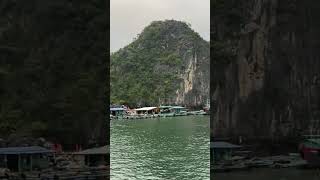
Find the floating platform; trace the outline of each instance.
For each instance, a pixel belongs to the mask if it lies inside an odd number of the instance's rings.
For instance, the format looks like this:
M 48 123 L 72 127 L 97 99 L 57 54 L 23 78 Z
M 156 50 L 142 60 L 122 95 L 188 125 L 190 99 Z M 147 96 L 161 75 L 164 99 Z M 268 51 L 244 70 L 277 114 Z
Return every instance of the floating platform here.
M 233 161 L 226 163 L 224 163 L 216 164 L 211 167 L 213 171 L 213 172 L 217 173 L 221 172 L 240 171 L 251 170 L 249 169 L 256 168 L 302 168 L 307 166 L 307 162 L 299 157 L 294 156 L 290 156 L 281 155 L 277 156 L 274 156 L 257 158 L 244 159 L 237 161 Z
M 169 113 L 167 114 L 162 114 L 146 115 L 133 115 L 123 116 L 113 117 L 109 118 L 112 120 L 119 119 L 121 120 L 122 119 L 141 119 L 158 118 L 175 117 L 182 116 L 199 115 L 207 115 L 209 114 L 201 113 L 189 113 L 173 114 Z

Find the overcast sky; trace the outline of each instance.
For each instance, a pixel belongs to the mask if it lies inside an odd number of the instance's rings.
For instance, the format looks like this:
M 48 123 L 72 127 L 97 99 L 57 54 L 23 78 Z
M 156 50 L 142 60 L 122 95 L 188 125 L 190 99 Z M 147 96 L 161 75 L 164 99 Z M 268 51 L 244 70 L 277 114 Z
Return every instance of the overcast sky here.
M 184 21 L 191 24 L 191 28 L 200 34 L 205 40 L 210 41 L 210 0 L 111 0 L 110 3 L 110 41 L 110 50 L 113 52 L 129 44 L 137 34 L 141 33 L 142 30 L 153 21 L 158 20 L 172 19 L 177 20 Z

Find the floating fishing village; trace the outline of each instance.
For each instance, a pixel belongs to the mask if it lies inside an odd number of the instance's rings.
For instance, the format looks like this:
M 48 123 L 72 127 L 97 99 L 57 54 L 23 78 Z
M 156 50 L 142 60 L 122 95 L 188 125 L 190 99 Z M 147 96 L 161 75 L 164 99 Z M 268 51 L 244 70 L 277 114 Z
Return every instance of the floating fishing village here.
M 109 177 L 109 167 L 110 149 L 108 145 L 99 147 L 95 147 L 82 150 L 81 146 L 77 145 L 74 151 L 63 151 L 61 144 L 54 144 L 47 141 L 43 138 L 37 139 L 24 139 L 29 142 L 25 146 L 11 147 L 0 147 L 0 179 L 36 180 L 37 179 L 41 180 L 60 179 L 82 179 L 101 180 Z
M 238 171 L 247 171 L 252 170 L 258 168 L 287 168 L 310 169 L 318 169 L 320 166 L 320 158 L 319 154 L 320 150 L 320 135 L 304 135 L 299 141 L 297 149 L 288 148 L 291 150 L 285 150 L 281 152 L 273 152 L 269 149 L 271 145 L 266 143 L 262 148 L 261 144 L 251 144 L 241 143 L 242 139 L 240 138 L 237 144 L 230 143 L 231 139 L 223 138 L 219 139 L 219 138 L 214 139 L 210 144 L 211 165 L 212 163 L 211 170 L 214 173 L 222 173 Z M 284 146 L 278 144 L 277 147 Z
M 133 119 L 154 118 L 161 118 L 178 116 L 199 115 L 209 115 L 210 108 L 210 104 L 208 102 L 207 105 L 200 110 L 194 111 L 192 111 L 185 107 L 181 106 L 173 105 L 174 106 L 168 105 L 163 105 L 152 107 L 146 107 L 136 108 L 130 109 L 128 106 L 124 105 L 110 105 L 110 119 Z
M 79 145 L 75 145 L 74 150 L 63 150 L 62 145 L 50 142 L 42 138 L 35 139 L 25 138 L 22 146 L 6 146 L 7 142 L 1 139 L 0 148 L 0 179 L 66 179 L 90 179 L 94 180 L 99 179 L 104 179 L 109 176 L 109 169 L 110 165 L 108 160 L 110 157 L 110 150 L 109 146 L 95 147 L 84 149 Z M 210 110 L 210 106 L 208 103 L 203 109 L 195 111 L 190 111 L 185 107 L 176 105 L 172 106 L 144 107 L 131 109 L 124 105 L 114 105 L 110 106 L 110 120 L 125 119 L 162 118 L 179 116 L 200 115 L 209 115 Z

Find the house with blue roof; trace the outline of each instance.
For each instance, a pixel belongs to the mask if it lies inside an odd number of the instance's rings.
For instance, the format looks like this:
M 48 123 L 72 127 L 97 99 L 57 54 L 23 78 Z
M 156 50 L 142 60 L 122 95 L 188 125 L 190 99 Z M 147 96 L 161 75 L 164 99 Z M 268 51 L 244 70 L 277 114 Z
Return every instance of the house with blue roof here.
M 6 168 L 11 170 L 9 171 L 19 171 L 17 172 L 26 171 L 32 171 L 36 169 L 43 169 L 49 167 L 49 162 L 50 164 L 49 158 L 53 156 L 53 151 L 42 147 L 36 146 L 30 146 L 28 147 L 12 147 L 0 148 L 0 168 Z
M 210 154 L 213 159 L 215 163 L 231 159 L 234 151 L 239 149 L 243 147 L 242 146 L 229 143 L 230 142 L 218 141 L 214 141 L 210 143 Z
M 119 116 L 123 116 L 125 112 L 125 109 L 121 107 L 112 107 L 114 108 L 110 108 L 110 115 L 118 117 Z

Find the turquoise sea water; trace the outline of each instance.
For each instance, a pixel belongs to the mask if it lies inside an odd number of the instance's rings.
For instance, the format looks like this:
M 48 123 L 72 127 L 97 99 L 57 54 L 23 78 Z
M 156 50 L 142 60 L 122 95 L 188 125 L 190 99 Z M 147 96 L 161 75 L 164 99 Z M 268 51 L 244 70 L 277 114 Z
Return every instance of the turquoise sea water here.
M 113 120 L 111 123 L 111 136 L 110 140 L 111 156 L 111 180 L 137 179 L 141 180 L 148 179 L 169 179 L 190 180 L 188 179 L 203 180 L 210 179 L 210 175 L 209 130 L 209 116 L 185 116 L 179 117 L 153 119 L 121 120 Z

